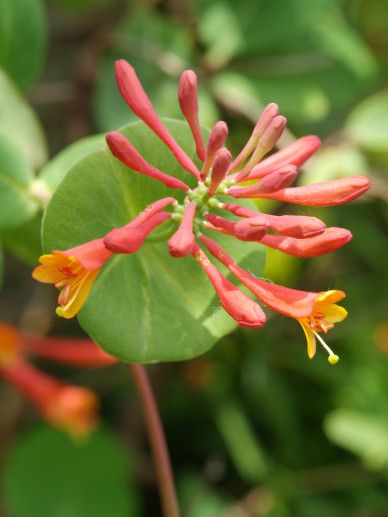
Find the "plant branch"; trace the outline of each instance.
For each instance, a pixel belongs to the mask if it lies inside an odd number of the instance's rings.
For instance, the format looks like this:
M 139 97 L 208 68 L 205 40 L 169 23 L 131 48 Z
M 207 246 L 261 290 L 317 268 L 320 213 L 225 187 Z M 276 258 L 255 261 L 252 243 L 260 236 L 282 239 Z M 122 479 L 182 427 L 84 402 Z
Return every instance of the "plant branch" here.
M 174 482 L 168 450 L 164 432 L 160 416 L 149 379 L 146 370 L 144 366 L 140 364 L 130 364 L 129 367 L 137 390 L 145 421 L 155 466 L 162 508 L 164 517 L 179 517 L 179 512 Z

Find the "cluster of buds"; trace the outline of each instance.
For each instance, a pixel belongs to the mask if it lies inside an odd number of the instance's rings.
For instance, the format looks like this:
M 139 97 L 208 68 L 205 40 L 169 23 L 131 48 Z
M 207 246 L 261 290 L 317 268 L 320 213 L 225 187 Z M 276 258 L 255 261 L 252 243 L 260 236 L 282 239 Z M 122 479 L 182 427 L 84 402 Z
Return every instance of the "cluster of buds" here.
M 232 202 L 239 199 L 271 199 L 305 206 L 324 207 L 346 203 L 362 195 L 369 187 L 368 177 L 356 176 L 305 186 L 292 186 L 299 176 L 298 169 L 319 149 L 320 141 L 316 136 L 303 137 L 268 157 L 264 158 L 276 145 L 285 128 L 286 118 L 280 115 L 278 106 L 272 103 L 265 107 L 247 143 L 234 160 L 225 145 L 229 129 L 224 121 L 215 123 L 205 146 L 199 124 L 196 74 L 190 70 L 183 72 L 179 81 L 178 96 L 182 112 L 190 127 L 201 167 L 197 166 L 179 145 L 157 115 L 132 66 L 122 59 L 115 64 L 117 85 L 128 106 L 169 148 L 182 168 L 182 173 L 195 178 L 194 187 L 147 162 L 123 134 L 116 131 L 107 134 L 106 140 L 111 153 L 132 171 L 148 176 L 175 190 L 184 191 L 183 203 L 170 196 L 157 200 L 124 227 L 112 229 L 107 235 L 65 251 L 55 251 L 40 258 L 41 265 L 34 270 L 33 277 L 39 281 L 53 284 L 61 290 L 58 301 L 57 314 L 66 318 L 72 318 L 83 305 L 102 266 L 113 254 L 137 252 L 152 229 L 169 220 L 177 225 L 167 243 L 170 255 L 175 258 L 194 257 L 212 284 L 223 308 L 240 326 L 260 329 L 265 323 L 266 317 L 260 305 L 223 276 L 205 253 L 204 249 L 220 262 L 266 306 L 298 321 L 306 334 L 308 355 L 311 359 L 315 353 L 317 339 L 329 353 L 329 363 L 335 364 L 339 359 L 326 344 L 319 333 L 325 333 L 348 315 L 345 309 L 335 303 L 346 296 L 342 291 L 308 292 L 291 289 L 263 281 L 237 265 L 233 260 L 209 235 L 213 232 L 222 232 L 240 240 L 257 242 L 297 257 L 314 257 L 333 251 L 349 242 L 353 236 L 347 229 L 334 227 L 327 228 L 321 220 L 309 216 L 264 214 Z
M 0 376 L 19 391 L 34 405 L 45 420 L 74 437 L 82 437 L 91 432 L 97 424 L 97 414 L 99 403 L 95 394 L 88 389 L 65 383 L 41 371 L 29 362 L 28 357 L 31 355 L 75 366 L 87 367 L 108 366 L 115 363 L 114 359 L 102 351 L 89 339 L 73 339 L 42 337 L 23 332 L 7 323 L 0 323 Z

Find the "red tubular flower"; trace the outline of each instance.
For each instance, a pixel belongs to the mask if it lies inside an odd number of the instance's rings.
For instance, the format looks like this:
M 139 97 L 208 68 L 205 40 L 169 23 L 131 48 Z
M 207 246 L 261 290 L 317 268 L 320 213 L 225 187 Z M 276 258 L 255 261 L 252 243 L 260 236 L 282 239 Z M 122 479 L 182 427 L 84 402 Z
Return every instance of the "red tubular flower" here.
M 106 135 L 106 141 L 113 155 L 129 168 L 135 171 L 162 182 L 167 186 L 173 189 L 181 189 L 186 191 L 190 189 L 185 183 L 178 179 L 159 170 L 144 160 L 144 159 L 132 145 L 123 134 L 117 131 L 113 131 Z
M 196 74 L 191 70 L 186 70 L 181 75 L 178 88 L 178 97 L 181 110 L 187 121 L 192 132 L 198 157 L 202 161 L 204 161 L 206 156 L 206 152 L 202 137 L 198 116 L 197 80 Z
M 88 434 L 96 427 L 97 421 L 96 415 L 99 405 L 98 400 L 94 393 L 87 389 L 65 384 L 46 374 L 21 359 L 7 366 L 0 368 L 2 376 L 36 406 L 39 411 L 48 422 L 76 437 Z
M 44 283 L 50 283 L 61 289 L 58 300 L 57 315 L 66 318 L 72 318 L 81 308 L 85 302 L 94 283 L 102 267 L 113 254 L 105 246 L 102 238 L 100 238 L 64 251 L 53 250 L 51 254 L 42 255 L 39 260 L 42 265 L 35 268 L 32 274 L 33 278 Z
M 193 251 L 193 255 L 199 263 L 211 282 L 225 311 L 241 326 L 252 328 L 261 328 L 265 323 L 266 319 L 265 315 L 260 306 L 243 293 L 235 286 L 225 278 L 209 260 L 196 243 Z
M 193 174 L 199 179 L 200 175 L 199 171 L 192 161 L 178 144 L 156 114 L 150 100 L 144 90 L 132 66 L 124 60 L 118 60 L 115 64 L 115 72 L 117 85 L 121 94 L 131 110 L 152 129 L 157 136 L 169 147 L 182 167 Z
M 245 180 L 259 179 L 281 167 L 288 164 L 292 164 L 299 168 L 301 166 L 313 155 L 317 152 L 321 144 L 320 139 L 314 135 L 311 135 L 300 138 L 254 166 Z
M 280 190 L 272 193 L 262 193 L 259 197 L 273 199 L 306 206 L 315 206 L 319 207 L 340 205 L 351 201 L 357 198 L 366 192 L 370 186 L 370 180 L 363 176 L 350 176 L 350 177 L 331 181 Z M 229 191 L 231 195 L 235 194 Z
M 235 223 L 233 229 L 234 233 L 239 239 L 249 241 L 258 241 L 264 236 L 268 229 L 267 221 L 265 217 L 260 215 L 254 218 L 244 219 Z
M 342 228 L 331 227 L 325 229 L 320 235 L 301 239 L 290 237 L 274 235 L 264 235 L 260 242 L 266 245 L 277 249 L 286 253 L 300 258 L 309 257 L 316 257 L 333 251 L 347 244 L 352 239 L 352 235 L 349 230 Z
M 21 334 L 23 345 L 23 350 L 28 353 L 46 359 L 77 367 L 100 367 L 109 366 L 117 363 L 117 360 L 98 347 L 91 339 L 36 336 L 29 333 L 22 332 Z
M 103 240 L 105 247 L 113 253 L 131 254 L 139 250 L 149 233 L 157 226 L 158 226 L 171 217 L 171 213 L 167 212 L 160 212 L 153 215 L 141 224 L 134 224 L 134 220 L 128 224 L 121 228 L 117 228 L 108 233 Z
M 287 165 L 269 174 L 256 184 L 244 187 L 233 187 L 228 190 L 229 194 L 237 198 L 248 198 L 265 197 L 266 194 L 271 194 L 287 187 L 294 182 L 298 175 L 297 168 L 293 165 Z
M 314 357 L 316 350 L 316 338 L 329 354 L 328 360 L 332 364 L 336 364 L 339 359 L 317 333 L 321 332 L 327 333 L 334 325 L 346 318 L 347 312 L 343 307 L 336 305 L 336 302 L 342 300 L 345 296 L 344 292 L 332 290 L 326 292 L 316 293 L 296 290 L 273 284 L 268 283 L 256 278 L 244 269 L 240 268 L 218 244 L 202 234 L 200 238 L 210 252 L 214 256 L 222 263 L 254 294 L 266 305 L 279 313 L 297 320 L 301 325 L 305 333 L 307 344 L 307 351 L 309 358 Z
M 274 103 L 269 103 L 264 109 L 248 141 L 242 150 L 232 163 L 230 169 L 233 170 L 240 166 L 251 154 L 255 149 L 258 143 L 260 138 L 268 127 L 274 118 L 279 115 L 279 109 L 278 105 Z
M 324 232 L 326 227 L 324 223 L 317 218 L 308 216 L 301 216 L 287 215 L 279 216 L 261 213 L 248 208 L 237 205 L 229 204 L 223 204 L 221 208 L 226 209 L 238 216 L 248 218 L 264 218 L 268 227 L 283 235 L 302 239 L 319 235 Z M 235 224 L 243 224 L 243 220 Z
M 196 208 L 195 203 L 190 203 L 186 208 L 178 229 L 172 236 L 167 243 L 171 256 L 178 258 L 188 256 L 192 251 L 195 242 L 195 238 L 193 232 L 193 226 Z
M 282 135 L 286 125 L 287 119 L 282 116 L 275 116 L 270 122 L 268 126 L 258 140 L 257 146 L 248 162 L 236 176 L 236 181 L 241 181 L 248 176 L 254 165 L 256 165 L 276 144 Z
M 228 135 L 228 127 L 224 121 L 218 121 L 212 129 L 210 133 L 206 151 L 206 155 L 204 163 L 202 168 L 201 179 L 205 179 L 213 162 L 216 152 L 223 147 L 224 144 Z
M 225 177 L 231 162 L 231 155 L 229 151 L 225 148 L 220 148 L 215 154 L 214 160 L 212 168 L 210 184 L 208 191 L 208 196 L 212 196 L 216 193 L 217 189 Z

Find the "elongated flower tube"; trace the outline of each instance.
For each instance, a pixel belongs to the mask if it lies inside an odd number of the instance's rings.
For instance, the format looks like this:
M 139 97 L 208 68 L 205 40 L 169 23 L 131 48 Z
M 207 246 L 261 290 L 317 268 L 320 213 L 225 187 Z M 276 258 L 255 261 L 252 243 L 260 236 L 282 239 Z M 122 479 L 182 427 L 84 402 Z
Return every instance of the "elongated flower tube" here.
M 260 137 L 255 150 L 247 163 L 240 172 L 237 173 L 236 177 L 236 181 L 240 181 L 247 177 L 254 165 L 256 165 L 276 144 L 282 135 L 287 122 L 286 118 L 282 116 L 275 116 L 270 122 L 268 126 Z
M 197 244 L 194 246 L 193 254 L 212 283 L 222 305 L 226 312 L 241 326 L 252 328 L 261 328 L 265 323 L 266 319 L 265 315 L 260 306 L 243 293 L 220 273 L 214 265 L 209 260 Z
M 219 207 L 228 210 L 235 215 L 249 219 L 264 218 L 268 227 L 280 234 L 301 239 L 319 235 L 324 232 L 326 226 L 320 219 L 308 216 L 286 215 L 279 216 L 261 213 L 251 209 L 237 205 L 231 204 L 224 204 Z M 244 224 L 244 220 L 235 223 L 242 226 Z
M 233 231 L 234 235 L 238 238 L 242 240 L 252 241 L 258 241 L 264 236 L 268 229 L 266 218 L 263 216 L 256 216 L 258 217 L 244 219 L 234 224 Z
M 193 174 L 199 179 L 200 173 L 195 165 L 182 149 L 172 136 L 155 112 L 151 102 L 144 90 L 132 66 L 124 60 L 118 60 L 115 64 L 115 72 L 117 85 L 121 94 L 131 110 L 151 128 L 154 132 L 171 150 L 182 167 Z
M 53 250 L 51 254 L 42 255 L 39 260 L 42 265 L 35 268 L 32 274 L 33 278 L 41 282 L 53 284 L 61 290 L 58 300 L 59 305 L 56 310 L 57 315 L 68 319 L 73 317 L 81 308 L 85 302 L 94 283 L 102 267 L 112 254 L 105 246 L 102 238 L 100 238 L 64 251 Z
M 184 257 L 191 254 L 195 242 L 195 238 L 193 232 L 193 224 L 195 215 L 196 207 L 195 203 L 190 203 L 185 210 L 178 229 L 172 236 L 167 243 L 171 257 Z
M 363 176 L 350 176 L 350 177 L 331 181 L 280 190 L 270 193 L 261 193 L 260 197 L 297 204 L 301 204 L 305 206 L 315 206 L 319 207 L 340 205 L 351 201 L 359 197 L 369 189 L 370 184 L 370 180 Z M 236 197 L 241 197 L 239 193 L 236 194 L 236 190 L 230 189 L 229 193 Z
M 226 148 L 222 148 L 216 152 L 212 169 L 210 183 L 208 191 L 208 195 L 212 196 L 216 193 L 217 189 L 225 177 L 231 162 L 231 154 Z
M 320 256 L 333 251 L 347 244 L 353 238 L 351 233 L 348 229 L 333 227 L 328 227 L 319 235 L 301 239 L 277 235 L 264 235 L 260 241 L 261 243 L 279 250 L 291 255 L 299 258 Z
M 265 197 L 265 195 L 275 193 L 282 189 L 284 189 L 294 182 L 298 175 L 297 168 L 293 165 L 287 165 L 265 176 L 261 181 L 249 186 L 233 187 L 229 189 L 228 193 L 233 196 L 239 198 L 248 198 Z
M 314 135 L 309 135 L 298 139 L 292 143 L 263 160 L 252 168 L 245 180 L 259 179 L 276 170 L 288 164 L 294 165 L 298 168 L 302 166 L 307 160 L 317 152 L 321 144 L 320 139 Z
M 135 253 L 143 245 L 144 241 L 151 231 L 171 217 L 171 213 L 167 212 L 159 212 L 148 218 L 142 224 L 137 224 L 133 221 L 121 228 L 117 228 L 108 233 L 103 240 L 105 247 L 113 253 L 119 253 L 128 254 Z
M 336 323 L 340 322 L 347 317 L 347 310 L 335 304 L 346 296 L 344 292 L 334 290 L 317 293 L 296 290 L 283 287 L 275 284 L 271 284 L 256 278 L 247 271 L 238 266 L 228 254 L 215 241 L 201 234 L 200 239 L 206 246 L 210 253 L 222 263 L 255 295 L 266 305 L 279 313 L 297 320 L 301 325 L 305 333 L 307 344 L 307 353 L 309 358 L 314 357 L 316 350 L 316 338 L 329 354 L 328 361 L 332 364 L 336 364 L 339 359 L 317 333 L 321 332 L 327 333 Z
M 206 151 L 206 155 L 201 174 L 201 179 L 205 179 L 213 162 L 216 152 L 223 147 L 224 144 L 228 135 L 228 127 L 224 121 L 218 121 L 214 126 L 211 131 L 209 137 Z
M 178 97 L 181 110 L 187 121 L 191 129 L 196 147 L 196 151 L 199 159 L 204 162 L 206 156 L 206 152 L 202 137 L 198 116 L 197 78 L 195 73 L 191 70 L 186 70 L 181 75 L 178 88 Z
M 251 154 L 255 149 L 258 143 L 260 138 L 268 127 L 274 118 L 279 115 L 279 109 L 278 105 L 274 103 L 269 103 L 264 109 L 248 141 L 242 150 L 232 163 L 230 169 L 233 170 L 240 166 Z
M 190 189 L 184 182 L 159 170 L 144 160 L 144 159 L 126 138 L 123 134 L 117 131 L 106 134 L 106 141 L 113 155 L 128 167 L 133 170 L 162 182 L 167 186 L 173 189 L 181 189 L 186 191 Z
M 29 333 L 21 332 L 23 350 L 28 353 L 41 358 L 76 367 L 90 368 L 110 366 L 117 363 L 117 360 L 102 350 L 90 339 L 50 337 L 33 335 Z

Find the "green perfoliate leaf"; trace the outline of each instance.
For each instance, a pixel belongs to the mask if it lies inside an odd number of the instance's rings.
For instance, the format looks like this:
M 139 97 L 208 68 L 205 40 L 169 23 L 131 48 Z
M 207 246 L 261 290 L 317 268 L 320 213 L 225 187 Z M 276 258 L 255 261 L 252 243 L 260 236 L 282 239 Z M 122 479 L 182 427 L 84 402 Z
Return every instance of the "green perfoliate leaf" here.
M 168 221 L 160 229 L 156 229 L 141 250 L 131 255 L 117 255 L 110 259 L 101 272 L 79 317 L 81 325 L 92 338 L 111 354 L 126 361 L 139 362 L 182 360 L 200 355 L 213 346 L 218 339 L 235 328 L 235 322 L 222 310 L 209 281 L 193 258 L 173 259 L 168 252 L 166 242 L 175 227 Z M 185 193 L 173 191 L 157 181 L 128 170 L 106 150 L 88 156 L 70 171 L 57 190 L 48 206 L 43 225 L 43 244 L 45 251 L 68 248 L 105 235 L 113 228 L 124 225 L 152 202 L 162 197 L 176 195 L 181 202 Z M 171 153 L 142 122 L 126 126 L 124 133 L 147 161 L 164 171 L 193 183 L 194 177 L 182 170 Z M 226 236 L 221 239 L 237 261 L 253 257 L 248 267 L 257 274 L 261 273 L 263 253 L 259 245 L 240 242 Z M 169 129 L 189 155 L 194 156 L 194 146 L 191 134 L 183 121 L 165 121 Z
M 0 5 L 0 66 L 4 68 L 18 85 L 20 87 L 24 89 L 30 86 L 37 80 L 41 70 L 45 54 L 47 35 L 45 13 L 42 0 L 1 0 Z
M 28 190 L 34 177 L 33 172 L 20 150 L 4 132 L 0 130 L 0 230 L 6 230 L 22 224 L 35 214 L 38 208 L 38 204 L 32 197 Z
M 10 514 L 15 517 L 105 517 L 109 515 L 124 517 L 139 515 L 138 495 L 133 483 L 129 454 L 112 433 L 105 429 L 101 429 L 81 443 L 76 443 L 63 433 L 47 427 L 43 427 L 23 435 L 10 451 L 3 475 L 2 484 L 3 500 Z
M 9 78 L 5 72 L 0 69 L 0 127 L 14 143 L 18 145 L 31 166 L 34 170 L 38 169 L 47 161 L 47 144 L 40 124 L 34 112 Z
M 105 140 L 104 135 L 94 135 L 83 139 L 71 144 L 60 152 L 51 160 L 50 160 L 40 172 L 38 181 L 42 182 L 49 192 L 54 192 L 67 173 L 76 163 L 89 154 L 97 150 L 105 149 Z

